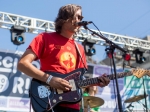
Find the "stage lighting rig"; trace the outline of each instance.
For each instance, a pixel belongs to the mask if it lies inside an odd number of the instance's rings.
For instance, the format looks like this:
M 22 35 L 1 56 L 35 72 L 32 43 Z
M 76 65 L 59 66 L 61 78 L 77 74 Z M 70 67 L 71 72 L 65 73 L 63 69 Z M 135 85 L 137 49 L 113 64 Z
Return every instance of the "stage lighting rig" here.
M 85 53 L 87 56 L 91 56 L 96 54 L 96 50 L 94 46 L 95 43 L 96 45 L 96 41 L 94 40 L 89 39 L 85 39 L 82 43 L 82 44 L 84 47 Z
M 135 54 L 136 62 L 140 64 L 144 63 L 146 60 L 146 59 L 143 55 L 144 51 L 140 49 L 136 49 L 132 52 Z
M 16 25 L 12 26 L 10 30 L 11 34 L 11 40 L 13 43 L 13 44 L 17 45 L 24 44 L 25 40 L 24 32 L 26 32 L 26 31 L 25 27 L 20 26 Z

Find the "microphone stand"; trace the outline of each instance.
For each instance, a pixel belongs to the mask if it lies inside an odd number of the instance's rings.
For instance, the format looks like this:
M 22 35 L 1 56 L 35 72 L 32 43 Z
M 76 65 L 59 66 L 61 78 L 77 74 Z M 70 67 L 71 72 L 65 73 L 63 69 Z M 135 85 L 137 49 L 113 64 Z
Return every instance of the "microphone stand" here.
M 145 105 L 144 104 L 142 105 L 146 108 L 146 112 L 148 112 L 147 103 L 146 96 L 147 98 L 146 94 L 144 81 L 144 78 L 142 76 L 143 82 L 144 93 Z
M 148 112 L 145 105 L 139 101 L 137 101 L 139 104 L 143 106 L 143 110 L 147 112 Z
M 129 111 L 132 111 L 134 106 L 133 107 L 131 102 L 126 108 L 128 108 Z M 132 107 L 132 110 L 129 108 Z
M 122 48 L 111 41 L 107 38 L 102 35 L 100 35 L 94 31 L 90 30 L 86 25 L 83 25 L 84 28 L 92 32 L 92 35 L 96 35 L 101 38 L 105 40 L 107 44 L 108 43 L 110 45 L 109 49 L 110 47 L 110 51 L 112 55 L 113 65 L 115 77 L 116 87 L 117 92 L 117 96 L 118 104 L 119 112 L 123 112 L 122 104 L 121 97 L 119 93 L 118 80 L 117 81 L 116 68 L 114 58 L 114 56 L 113 56 L 115 48 L 116 48 L 125 53 L 125 55 L 127 51 L 126 51 Z

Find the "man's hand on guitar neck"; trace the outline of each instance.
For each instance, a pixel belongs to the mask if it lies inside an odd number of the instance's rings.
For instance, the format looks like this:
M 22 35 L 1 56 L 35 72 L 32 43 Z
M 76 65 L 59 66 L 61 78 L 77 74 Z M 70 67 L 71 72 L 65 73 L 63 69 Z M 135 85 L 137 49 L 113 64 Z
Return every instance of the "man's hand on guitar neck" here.
M 98 85 L 98 86 L 103 87 L 107 86 L 110 82 L 110 79 L 105 75 L 107 74 L 104 74 L 101 76 L 97 78 L 101 81 Z
M 53 77 L 50 82 L 51 83 L 49 83 L 51 87 L 65 91 L 67 91 L 71 90 L 72 86 L 70 85 L 68 81 L 58 77 Z

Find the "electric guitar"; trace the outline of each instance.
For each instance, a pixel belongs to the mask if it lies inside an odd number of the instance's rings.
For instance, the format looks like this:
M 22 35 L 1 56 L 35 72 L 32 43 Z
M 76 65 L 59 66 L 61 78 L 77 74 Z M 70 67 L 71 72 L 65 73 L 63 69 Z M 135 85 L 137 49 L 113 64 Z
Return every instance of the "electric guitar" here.
M 32 79 L 30 89 L 29 91 L 31 102 L 32 107 L 35 112 L 47 112 L 49 111 L 58 104 L 61 103 L 76 103 L 80 101 L 82 97 L 82 92 L 81 87 L 83 87 L 94 84 L 97 84 L 101 82 L 98 78 L 99 77 L 87 79 L 82 80 L 83 75 L 84 73 L 84 69 L 82 68 L 75 70 L 67 74 L 62 74 L 51 72 L 45 72 L 56 77 L 60 77 L 68 81 L 72 85 L 72 89 L 69 91 L 65 92 L 51 87 L 47 84 L 38 80 L 34 79 Z M 139 68 L 135 69 L 133 69 L 130 71 L 120 73 L 116 74 L 117 76 L 117 78 L 121 78 L 125 76 L 129 76 L 133 74 L 134 75 L 139 78 L 143 76 L 144 75 L 149 72 L 148 70 L 144 70 Z M 113 80 L 115 77 L 115 75 L 107 75 L 107 77 L 111 80 Z

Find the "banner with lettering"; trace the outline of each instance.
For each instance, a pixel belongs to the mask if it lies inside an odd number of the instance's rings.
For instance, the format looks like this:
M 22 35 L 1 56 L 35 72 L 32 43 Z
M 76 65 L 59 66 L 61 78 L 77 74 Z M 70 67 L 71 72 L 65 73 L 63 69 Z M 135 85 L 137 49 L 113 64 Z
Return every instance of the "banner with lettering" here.
M 17 65 L 18 61 L 20 58 L 22 54 L 22 52 L 18 52 L 0 51 L 0 110 L 19 111 L 19 112 L 24 111 L 29 112 L 29 106 L 30 102 L 29 97 L 29 90 L 31 79 L 31 78 L 17 70 Z M 40 68 L 40 66 L 39 61 L 34 61 L 33 64 L 35 67 Z

